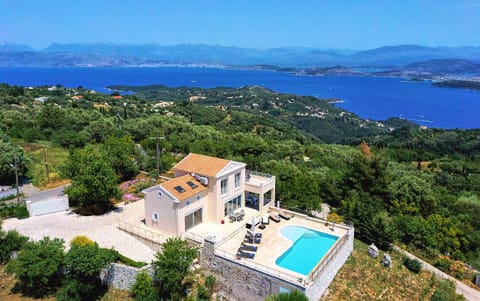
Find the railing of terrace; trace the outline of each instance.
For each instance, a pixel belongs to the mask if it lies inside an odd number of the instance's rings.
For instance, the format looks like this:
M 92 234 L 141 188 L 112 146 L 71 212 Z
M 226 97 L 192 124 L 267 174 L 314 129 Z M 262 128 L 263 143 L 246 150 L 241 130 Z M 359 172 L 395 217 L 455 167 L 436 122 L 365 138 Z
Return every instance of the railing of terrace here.
M 219 250 L 215 248 L 214 254 L 220 257 L 227 259 L 240 265 L 245 266 L 252 269 L 277 278 L 288 282 L 296 286 L 304 288 L 306 287 L 305 282 L 303 277 L 296 277 L 290 274 L 281 271 L 255 262 L 248 259 L 237 259 L 236 255 L 223 250 Z
M 118 220 L 117 224 L 117 228 L 119 228 L 119 229 L 140 237 L 153 242 L 156 243 L 161 244 L 165 241 L 165 237 L 162 235 L 158 233 L 148 229 L 123 221 Z
M 256 171 L 248 170 L 246 170 L 246 178 L 248 179 L 252 176 L 261 176 L 259 177 L 269 178 L 269 179 L 273 177 L 273 175 Z
M 348 235 L 345 235 L 339 239 L 341 240 L 337 242 L 333 248 L 329 250 L 329 251 L 326 255 L 316 267 L 308 274 L 307 278 L 306 278 L 309 283 L 313 283 L 323 272 L 325 269 L 330 263 L 338 252 L 345 244 L 348 239 Z

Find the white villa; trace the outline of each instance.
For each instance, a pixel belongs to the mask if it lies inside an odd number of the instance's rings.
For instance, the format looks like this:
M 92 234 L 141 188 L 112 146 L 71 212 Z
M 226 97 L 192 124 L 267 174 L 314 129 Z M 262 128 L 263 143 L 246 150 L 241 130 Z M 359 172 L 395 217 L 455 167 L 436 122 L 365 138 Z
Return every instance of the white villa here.
M 145 226 L 149 228 L 136 233 L 148 241 L 159 242 L 165 237 L 180 236 L 199 247 L 199 263 L 211 272 L 228 287 L 228 294 L 237 300 L 260 301 L 269 295 L 295 290 L 303 291 L 310 300 L 317 300 L 322 296 L 340 268 L 353 250 L 354 230 L 352 226 L 332 223 L 305 215 L 281 209 L 275 202 L 275 176 L 246 170 L 246 163 L 191 153 L 173 167 L 175 178 L 144 190 Z M 332 245 L 326 251 L 297 248 L 291 248 L 299 240 L 305 240 L 315 239 L 315 246 Z M 282 261 L 285 256 L 293 257 L 294 266 L 290 266 Z M 127 226 L 125 231 L 133 231 Z M 309 256 L 313 260 L 306 260 Z
M 242 208 L 247 207 L 262 211 L 275 201 L 275 177 L 270 175 L 250 171 L 246 169 L 246 164 L 240 162 L 191 153 L 174 166 L 175 178 L 161 184 L 145 190 L 145 222 L 147 226 L 155 228 L 163 232 L 179 235 L 202 223 L 223 223 L 232 218 L 241 218 L 243 213 Z

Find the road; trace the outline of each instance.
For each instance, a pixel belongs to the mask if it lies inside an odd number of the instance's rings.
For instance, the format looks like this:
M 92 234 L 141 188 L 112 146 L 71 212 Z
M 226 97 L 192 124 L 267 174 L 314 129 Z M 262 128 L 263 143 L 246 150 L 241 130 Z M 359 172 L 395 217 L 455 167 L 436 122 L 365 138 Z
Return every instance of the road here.
M 64 188 L 68 186 L 69 185 L 64 185 L 66 186 L 62 186 L 55 188 L 39 192 L 29 195 L 29 196 L 25 198 L 32 201 L 37 201 L 41 200 L 54 198 L 63 196 L 64 194 Z
M 449 280 L 455 283 L 456 287 L 456 292 L 464 296 L 467 300 L 472 301 L 476 301 L 480 300 L 480 291 L 470 287 L 464 283 L 454 278 L 438 269 L 426 262 L 412 254 L 394 245 L 394 251 L 401 253 L 412 259 L 415 259 L 421 262 L 424 269 L 432 273 L 441 279 Z

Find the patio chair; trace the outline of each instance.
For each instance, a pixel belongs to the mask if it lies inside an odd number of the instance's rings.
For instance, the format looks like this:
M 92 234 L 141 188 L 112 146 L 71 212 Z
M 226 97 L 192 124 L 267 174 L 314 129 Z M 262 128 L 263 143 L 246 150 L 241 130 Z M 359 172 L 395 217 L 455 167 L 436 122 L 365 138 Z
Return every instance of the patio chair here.
M 262 224 L 267 225 L 269 224 L 269 216 L 262 216 L 261 221 Z
M 256 246 L 248 245 L 244 243 L 242 243 L 240 249 L 244 251 L 255 252 L 257 251 L 258 247 Z
M 279 211 L 279 214 L 278 214 L 280 217 L 286 219 L 284 220 L 288 220 L 294 217 L 293 216 L 293 215 L 290 214 L 286 212 L 281 209 L 277 210 Z
M 271 214 L 270 212 L 269 218 L 275 222 L 278 223 L 280 222 L 280 219 L 278 215 L 272 212 Z
M 246 258 L 253 259 L 255 257 L 255 253 L 246 252 L 244 251 L 240 248 L 239 248 L 236 255 L 238 259 L 242 258 Z
M 236 218 L 232 210 L 230 210 L 228 214 L 228 215 L 230 222 L 236 221 Z

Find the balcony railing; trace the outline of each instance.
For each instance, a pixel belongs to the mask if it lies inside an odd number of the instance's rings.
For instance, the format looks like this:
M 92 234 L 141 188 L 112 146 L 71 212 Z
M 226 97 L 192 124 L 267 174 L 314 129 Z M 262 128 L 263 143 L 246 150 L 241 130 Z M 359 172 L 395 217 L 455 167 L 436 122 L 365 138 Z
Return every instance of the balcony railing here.
M 256 171 L 246 170 L 246 176 L 245 174 L 246 182 L 248 182 L 252 176 L 256 176 L 265 178 L 270 179 L 274 178 L 273 177 L 273 175 Z

